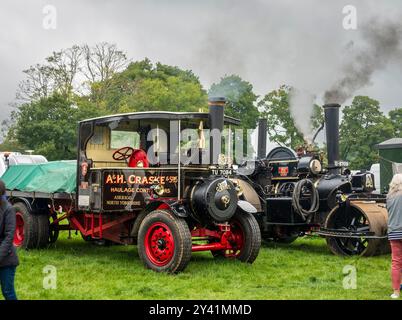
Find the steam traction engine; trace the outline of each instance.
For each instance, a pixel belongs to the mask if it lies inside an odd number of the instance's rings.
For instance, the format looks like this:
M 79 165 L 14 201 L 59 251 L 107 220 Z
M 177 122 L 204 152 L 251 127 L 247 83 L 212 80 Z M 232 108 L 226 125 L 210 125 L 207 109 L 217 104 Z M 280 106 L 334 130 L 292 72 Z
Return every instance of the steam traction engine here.
M 231 181 L 234 176 L 232 164 L 220 164 L 221 141 L 212 138 L 207 142 L 203 134 L 204 129 L 217 130 L 220 134 L 224 128 L 239 125 L 239 120 L 224 116 L 224 99 L 210 99 L 210 113 L 148 112 L 116 115 L 82 121 L 79 125 L 78 154 L 77 163 L 66 162 L 52 163 L 49 172 L 44 165 L 39 171 L 32 166 L 9 169 L 3 178 L 6 184 L 12 187 L 6 192 L 17 213 L 17 229 L 14 244 L 27 248 L 41 248 L 56 240 L 60 230 L 77 230 L 86 241 L 107 241 L 120 244 L 138 244 L 138 253 L 145 266 L 155 271 L 178 272 L 184 269 L 190 260 L 192 251 L 211 251 L 214 257 L 234 258 L 244 262 L 252 263 L 259 253 L 261 237 L 258 223 L 253 215 L 257 210 L 246 200 L 239 199 L 237 186 Z M 67 177 L 68 165 L 73 169 L 73 192 L 68 192 L 58 184 L 52 191 L 42 189 Z M 186 129 L 192 129 L 199 134 L 196 146 L 187 146 L 181 135 Z M 26 188 L 30 181 L 15 182 L 16 176 L 34 178 L 37 171 L 42 184 L 34 183 L 36 189 Z M 211 161 L 200 163 L 198 156 L 205 157 L 209 155 Z M 12 170 L 28 170 L 16 174 Z M 209 151 L 204 147 L 209 144 Z
M 317 153 L 307 152 L 296 154 L 290 149 L 283 147 L 276 147 L 266 155 L 266 120 L 260 121 L 259 130 L 259 148 L 258 159 L 254 162 L 255 169 L 251 175 L 239 176 L 239 180 L 244 190 L 243 197 L 254 205 L 258 211 L 256 215 L 259 222 L 263 238 L 286 243 L 290 243 L 306 232 L 315 232 L 326 238 L 327 244 L 332 252 L 339 255 L 357 255 L 370 256 L 387 252 L 389 248 L 387 237 L 387 215 L 384 196 L 373 194 L 374 188 L 374 177 L 372 173 L 363 171 L 356 174 L 351 174 L 345 162 L 339 160 L 339 111 L 340 105 L 334 104 L 324 105 L 327 145 L 328 167 L 323 169 L 321 159 Z

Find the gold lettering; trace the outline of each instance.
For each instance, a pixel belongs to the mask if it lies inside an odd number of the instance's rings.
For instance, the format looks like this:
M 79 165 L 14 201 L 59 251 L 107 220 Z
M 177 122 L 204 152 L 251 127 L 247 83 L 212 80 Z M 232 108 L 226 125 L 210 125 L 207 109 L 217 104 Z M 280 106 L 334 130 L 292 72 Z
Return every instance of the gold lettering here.
M 113 179 L 112 179 L 111 175 L 108 175 L 105 183 L 108 184 L 112 184 L 113 183 Z

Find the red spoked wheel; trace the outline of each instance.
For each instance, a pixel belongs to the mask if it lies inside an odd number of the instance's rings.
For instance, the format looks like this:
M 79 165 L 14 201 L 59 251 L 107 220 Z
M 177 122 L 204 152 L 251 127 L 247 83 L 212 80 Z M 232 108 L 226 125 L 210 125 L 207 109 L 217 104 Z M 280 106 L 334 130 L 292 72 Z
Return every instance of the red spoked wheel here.
M 176 216 L 168 210 L 155 210 L 146 215 L 140 225 L 138 233 L 138 253 L 140 258 L 146 267 L 155 271 L 160 272 L 176 273 L 183 270 L 187 265 L 191 257 L 192 249 L 192 242 L 190 230 L 185 220 Z
M 257 258 L 261 244 L 261 235 L 259 226 L 257 221 L 251 213 L 241 212 L 237 212 L 230 221 L 230 233 L 227 238 L 227 239 L 231 246 L 231 249 L 215 251 L 211 251 L 213 256 L 217 258 L 220 257 L 237 259 L 243 262 L 252 263 Z
M 146 253 L 149 258 L 154 265 L 159 266 L 165 266 L 170 262 L 173 257 L 174 253 L 174 239 L 172 233 L 170 229 L 165 223 L 159 222 L 154 222 L 147 231 L 145 238 L 145 247 Z
M 24 221 L 23 216 L 21 212 L 17 211 L 16 214 L 16 226 L 13 243 L 15 247 L 21 247 L 24 241 Z

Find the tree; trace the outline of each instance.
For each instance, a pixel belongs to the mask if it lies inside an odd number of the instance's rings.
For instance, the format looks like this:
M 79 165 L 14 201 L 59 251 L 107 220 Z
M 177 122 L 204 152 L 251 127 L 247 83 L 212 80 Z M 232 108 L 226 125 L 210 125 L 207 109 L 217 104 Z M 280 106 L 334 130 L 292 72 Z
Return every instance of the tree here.
M 18 85 L 17 98 L 23 103 L 40 100 L 42 98 L 47 98 L 55 92 L 67 98 L 71 97 L 72 95 L 83 94 L 82 90 L 91 91 L 91 99 L 94 101 L 100 100 L 107 89 L 111 78 L 115 73 L 123 70 L 127 65 L 127 61 L 126 54 L 115 46 L 117 45 L 101 42 L 92 47 L 85 45 L 80 46 L 76 45 L 69 48 L 54 52 L 46 58 L 44 64 L 37 64 L 23 71 L 27 77 Z
M 394 129 L 394 136 L 402 138 L 402 108 L 395 108 L 395 109 L 390 111 L 389 113 L 389 117 L 393 125 Z
M 78 106 L 74 101 L 70 100 L 58 93 L 54 93 L 52 96 L 28 103 L 22 104 L 13 115 L 15 123 L 9 132 L 7 141 L 17 141 L 19 145 L 24 147 L 24 149 L 33 149 L 35 153 L 45 155 L 49 160 L 72 159 L 76 159 L 77 122 L 86 118 L 94 117 L 99 115 L 98 110 L 91 105 L 83 103 Z
M 111 83 L 110 81 L 114 74 L 123 70 L 127 67 L 128 62 L 126 54 L 121 50 L 119 50 L 115 44 L 110 44 L 106 42 L 101 42 L 92 47 L 84 44 L 81 48 L 84 58 L 83 65 L 80 70 L 88 81 L 88 84 L 91 90 L 91 95 L 93 100 L 98 101 L 103 98 Z
M 343 110 L 343 117 L 340 128 L 340 155 L 342 160 L 349 160 L 351 169 L 369 169 L 372 163 L 378 162 L 378 150 L 376 150 L 375 145 L 392 137 L 394 129 L 391 121 L 381 112 L 379 102 L 366 96 L 356 96 L 350 106 L 345 106 Z
M 177 67 L 164 65 L 160 63 L 152 64 L 148 58 L 141 61 L 130 63 L 128 67 L 123 71 L 114 75 L 111 79 L 110 85 L 104 97 L 102 103 L 108 111 L 112 113 L 119 112 L 131 112 L 161 110 L 164 111 L 197 111 L 207 105 L 207 96 L 200 83 L 198 78 L 189 70 L 182 70 Z
M 259 112 L 256 103 L 258 96 L 254 94 L 252 85 L 248 82 L 243 80 L 236 75 L 222 77 L 219 83 L 212 84 L 207 95 L 212 96 L 220 97 L 222 96 L 226 98 L 226 107 L 225 114 L 241 120 L 242 127 L 246 129 L 252 129 L 256 128 L 259 115 Z
M 51 78 L 51 72 L 48 66 L 37 64 L 23 71 L 26 77 L 26 78 L 19 83 L 16 96 L 18 100 L 22 101 L 24 103 L 29 102 L 33 100 L 37 100 L 48 97 L 54 88 L 54 82 Z
M 276 142 L 282 145 L 285 145 L 293 149 L 300 145 L 304 144 L 304 138 L 295 125 L 294 119 L 292 118 L 289 106 L 289 94 L 292 88 L 283 84 L 279 89 L 269 92 L 263 99 L 259 101 L 258 105 L 261 109 L 261 115 L 267 119 L 267 128 L 270 141 Z M 312 130 L 317 129 L 323 122 L 323 111 L 318 105 L 314 105 L 313 113 L 311 119 L 310 118 Z
M 226 102 L 225 115 L 240 119 L 242 128 L 244 129 L 242 137 L 235 136 L 238 139 L 243 139 L 243 148 L 242 152 L 244 156 L 251 158 L 254 153 L 252 145 L 249 141 L 251 141 L 251 135 L 247 130 L 256 128 L 257 120 L 258 122 L 259 112 L 256 103 L 258 97 L 253 91 L 253 87 L 249 82 L 242 80 L 240 76 L 236 75 L 223 76 L 219 83 L 212 84 L 209 90 L 208 95 L 211 97 L 226 97 Z
M 14 137 L 12 133 L 12 125 L 10 121 L 8 120 L 3 120 L 1 124 L 0 151 L 1 152 L 13 151 L 14 152 L 24 152 L 23 148 Z
M 70 48 L 62 50 L 58 52 L 53 52 L 51 56 L 47 57 L 46 59 L 51 76 L 55 84 L 55 86 L 52 93 L 55 92 L 67 98 L 71 97 L 71 95 L 75 93 L 75 89 L 81 85 L 75 83 L 79 70 L 82 59 L 82 50 L 80 46 L 75 45 Z

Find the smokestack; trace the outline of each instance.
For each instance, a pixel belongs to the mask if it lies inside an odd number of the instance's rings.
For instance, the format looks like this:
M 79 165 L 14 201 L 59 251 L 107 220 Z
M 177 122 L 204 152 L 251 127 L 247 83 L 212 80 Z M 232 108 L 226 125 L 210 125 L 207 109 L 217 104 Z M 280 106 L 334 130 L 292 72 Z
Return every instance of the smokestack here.
M 222 140 L 221 135 L 223 130 L 224 124 L 224 107 L 226 103 L 226 99 L 223 97 L 210 97 L 208 102 L 209 108 L 209 123 L 211 132 L 210 139 L 210 164 L 218 164 L 219 155 L 221 152 L 221 148 Z
M 323 105 L 325 115 L 325 119 L 326 137 L 327 146 L 328 166 L 330 173 L 338 173 L 338 168 L 335 167 L 335 161 L 339 161 L 339 111 L 340 105 L 335 103 L 327 104 Z
M 267 153 L 266 153 L 267 133 L 267 119 L 263 118 L 262 118 L 258 120 L 258 146 L 257 157 L 258 159 L 262 159 L 266 157 Z

